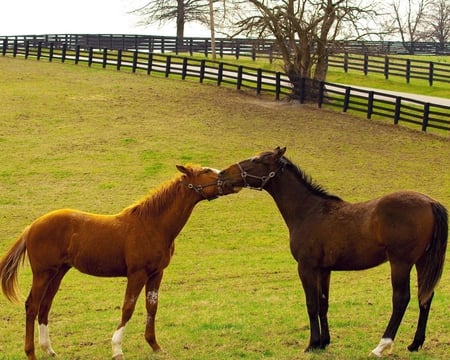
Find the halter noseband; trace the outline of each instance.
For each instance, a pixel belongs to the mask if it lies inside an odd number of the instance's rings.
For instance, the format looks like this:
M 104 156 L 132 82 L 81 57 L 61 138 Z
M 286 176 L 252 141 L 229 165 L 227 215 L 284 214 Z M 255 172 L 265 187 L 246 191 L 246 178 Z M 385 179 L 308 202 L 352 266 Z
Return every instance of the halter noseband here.
M 195 185 L 191 183 L 185 184 L 189 189 L 193 189 L 195 191 L 205 199 L 209 201 L 213 200 L 223 195 L 223 190 L 222 186 L 224 182 L 218 179 L 217 182 L 205 184 L 206 185 Z M 211 186 L 214 186 L 215 184 L 218 188 L 218 193 L 217 195 L 213 195 L 209 197 L 205 194 L 204 189 Z
M 274 178 L 279 171 L 284 169 L 285 164 L 283 161 L 280 165 L 279 168 L 274 171 L 270 171 L 268 175 L 260 176 L 249 174 L 248 172 L 244 171 L 241 165 L 238 161 L 237 165 L 240 170 L 241 174 L 240 174 L 244 182 L 244 187 L 251 189 L 262 191 L 270 179 Z M 247 178 L 251 178 L 256 179 L 261 181 L 261 186 L 257 187 L 252 186 L 247 183 Z

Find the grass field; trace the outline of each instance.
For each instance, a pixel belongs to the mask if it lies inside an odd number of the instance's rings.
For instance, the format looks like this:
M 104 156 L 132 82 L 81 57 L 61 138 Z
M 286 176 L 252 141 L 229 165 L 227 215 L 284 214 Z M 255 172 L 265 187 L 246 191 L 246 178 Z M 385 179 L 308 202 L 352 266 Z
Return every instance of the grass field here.
M 287 147 L 287 156 L 309 173 L 332 193 L 350 201 L 360 201 L 400 189 L 412 189 L 429 194 L 450 209 L 450 139 L 304 105 L 283 102 L 228 88 L 194 82 L 65 64 L 0 57 L 0 254 L 4 253 L 26 225 L 42 214 L 57 208 L 72 207 L 91 212 L 115 213 L 177 174 L 175 164 L 195 163 L 220 168 L 278 145 Z M 272 199 L 264 192 L 245 190 L 238 194 L 199 204 L 177 240 L 175 254 L 162 282 L 157 320 L 157 336 L 165 352 L 152 355 L 143 337 L 146 315 L 142 296 L 126 331 L 123 348 L 127 359 L 364 359 L 377 344 L 387 324 L 391 309 L 391 294 L 388 264 L 367 271 L 332 273 L 329 316 L 332 342 L 326 351 L 304 355 L 309 335 L 304 296 L 296 272 L 296 265 L 289 252 L 287 230 Z M 90 277 L 71 270 L 64 280 L 51 312 L 50 327 L 53 346 L 61 359 L 110 359 L 110 340 L 120 318 L 125 279 L 107 279 Z M 446 359 L 450 351 L 450 268 L 448 260 L 433 303 L 425 346 L 418 354 L 409 354 L 405 348 L 412 340 L 417 319 L 416 280 L 412 272 L 412 299 L 397 336 L 393 359 Z M 0 296 L 0 359 L 23 359 L 24 305 L 13 305 Z M 26 265 L 19 275 L 23 295 L 28 294 L 31 278 L 30 269 Z

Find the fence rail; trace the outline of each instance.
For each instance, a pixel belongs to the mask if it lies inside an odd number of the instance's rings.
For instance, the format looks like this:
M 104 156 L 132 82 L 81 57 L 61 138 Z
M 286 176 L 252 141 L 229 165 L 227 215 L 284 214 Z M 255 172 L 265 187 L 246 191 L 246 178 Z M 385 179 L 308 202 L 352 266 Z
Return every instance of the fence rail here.
M 14 57 L 45 59 L 49 61 L 72 62 L 76 64 L 84 63 L 89 66 L 114 67 L 118 70 L 128 69 L 134 72 L 159 73 L 167 77 L 176 75 L 182 79 L 191 78 L 204 82 L 216 83 L 218 85 L 227 84 L 235 86 L 238 90 L 245 88 L 255 90 L 257 94 L 266 93 L 273 93 L 276 99 L 291 95 L 293 86 L 284 73 L 231 64 L 205 59 L 201 60 L 187 57 L 142 51 L 110 50 L 106 48 L 100 50 L 92 47 L 87 50 L 78 45 L 73 49 L 65 44 L 56 47 L 52 42 L 48 46 L 27 42 L 22 47 L 17 41 L 13 47 L 3 46 L 1 54 L 5 56 L 10 54 Z M 375 117 L 393 120 L 395 125 L 403 122 L 421 126 L 422 131 L 437 129 L 450 132 L 450 106 L 427 103 L 398 96 L 387 95 L 380 92 L 362 90 L 321 81 L 317 98 L 317 104 L 321 107 L 325 105 L 340 108 L 343 112 L 352 111 L 365 114 L 369 120 Z M 304 83 L 297 88 L 305 89 L 305 79 L 299 79 Z M 303 102 L 303 97 L 300 93 L 300 101 Z

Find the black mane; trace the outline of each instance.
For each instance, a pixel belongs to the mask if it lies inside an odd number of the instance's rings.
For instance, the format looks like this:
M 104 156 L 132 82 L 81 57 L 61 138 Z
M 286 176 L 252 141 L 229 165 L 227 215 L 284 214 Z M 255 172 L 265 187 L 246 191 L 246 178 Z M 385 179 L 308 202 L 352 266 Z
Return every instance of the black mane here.
M 293 163 L 287 158 L 283 156 L 280 160 L 282 162 L 283 166 L 288 168 L 292 170 L 293 172 L 310 192 L 320 197 L 328 199 L 338 200 L 342 200 L 341 198 L 335 195 L 329 194 L 327 190 L 319 184 L 318 184 L 312 179 L 310 175 L 306 174 L 302 169 Z

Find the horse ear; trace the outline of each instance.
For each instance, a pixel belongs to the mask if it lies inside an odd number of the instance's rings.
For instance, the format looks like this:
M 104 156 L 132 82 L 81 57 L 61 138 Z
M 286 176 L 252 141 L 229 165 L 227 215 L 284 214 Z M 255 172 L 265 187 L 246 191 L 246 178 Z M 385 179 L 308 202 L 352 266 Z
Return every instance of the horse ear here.
M 281 158 L 284 154 L 286 151 L 286 147 L 281 148 L 279 147 L 278 147 L 274 149 L 274 154 L 276 158 Z
M 182 165 L 176 165 L 177 169 L 181 172 L 187 175 L 189 175 L 191 173 L 190 169 Z

